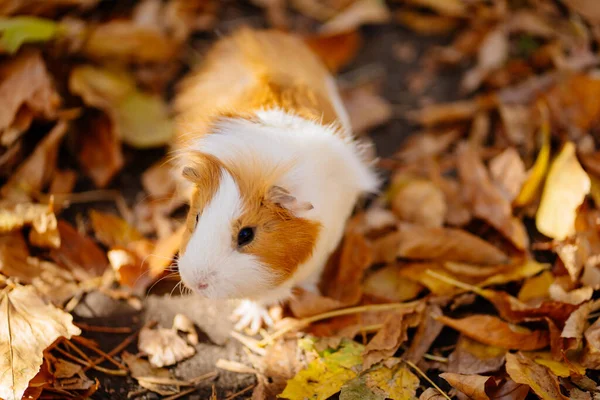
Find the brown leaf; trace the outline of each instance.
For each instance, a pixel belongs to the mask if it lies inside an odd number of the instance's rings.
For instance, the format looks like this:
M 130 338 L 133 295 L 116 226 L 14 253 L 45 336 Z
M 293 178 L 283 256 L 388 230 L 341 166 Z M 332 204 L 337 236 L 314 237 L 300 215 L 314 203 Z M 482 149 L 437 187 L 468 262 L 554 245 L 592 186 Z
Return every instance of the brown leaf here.
M 395 185 L 393 184 L 392 188 L 397 187 L 391 200 L 391 207 L 393 211 L 401 220 L 433 228 L 442 227 L 447 213 L 447 207 L 445 197 L 443 191 L 430 181 L 413 179 L 406 182 L 399 182 Z
M 103 244 L 108 247 L 120 246 L 125 247 L 136 241 L 142 240 L 143 236 L 134 228 L 131 226 L 124 220 L 114 215 L 100 212 L 95 210 L 91 210 L 89 215 L 92 226 L 97 239 Z
M 506 199 L 511 202 L 517 197 L 526 178 L 525 166 L 517 151 L 513 147 L 509 147 L 490 161 L 490 174 L 495 184 L 499 188 Z
M 19 167 L 4 186 L 0 190 L 3 197 L 20 201 L 27 201 L 32 194 L 39 193 L 49 182 L 56 167 L 58 152 L 62 139 L 67 131 L 68 124 L 64 121 L 59 121 L 46 137 L 39 143 L 34 151 Z
M 126 248 L 114 247 L 107 252 L 107 257 L 112 268 L 115 272 L 117 280 L 121 285 L 132 288 L 134 293 L 138 294 L 142 294 L 147 287 L 152 283 L 152 278 L 148 274 L 148 267 L 144 260 L 134 252 Z
M 534 350 L 546 347 L 549 343 L 549 337 L 548 332 L 539 330 L 533 331 L 517 326 L 508 324 L 496 317 L 488 315 L 473 315 L 459 319 L 454 319 L 444 316 L 437 318 L 444 324 L 462 333 L 466 336 L 482 343 L 507 349 L 528 350 Z
M 410 361 L 416 364 L 421 360 L 423 356 L 429 349 L 443 329 L 443 324 L 437 320 L 437 316 L 443 315 L 440 307 L 436 305 L 429 305 L 424 312 L 425 319 L 420 323 L 416 332 L 413 338 L 410 346 L 403 355 L 403 359 Z
M 594 0 L 565 0 L 564 3 L 572 9 L 583 16 L 584 18 L 588 19 L 590 23 L 595 24 L 600 23 L 600 13 Z
M 440 15 L 434 15 L 426 13 L 412 11 L 412 10 L 401 9 L 396 11 L 394 15 L 396 21 L 402 25 L 422 35 L 438 35 L 447 34 L 457 28 L 459 21 L 457 18 Z
M 421 314 L 424 307 L 423 303 L 417 303 L 415 307 L 390 314 L 383 326 L 367 345 L 363 353 L 363 369 L 365 370 L 379 362 L 393 356 L 402 344 L 407 338 L 407 329 L 419 324 L 421 319 Z
M 167 329 L 159 327 L 155 329 L 145 327 L 140 332 L 138 344 L 139 350 L 150 356 L 149 360 L 152 365 L 156 367 L 170 366 L 182 360 L 190 357 L 195 354 L 195 349 L 189 345 L 186 341 L 179 336 L 176 330 L 172 329 Z
M 84 55 L 97 60 L 114 59 L 127 62 L 167 62 L 174 58 L 179 48 L 179 44 L 167 36 L 159 29 L 124 20 L 114 20 L 92 28 L 83 48 Z
M 509 379 L 499 384 L 495 390 L 491 390 L 489 395 L 491 399 L 496 400 L 525 400 L 528 395 L 530 390 L 529 386 L 525 385 L 519 384 Z
M 428 388 L 420 395 L 419 400 L 444 400 L 447 398 L 440 393 L 440 392 L 433 388 Z
M 362 44 L 362 37 L 358 31 L 354 30 L 332 35 L 312 35 L 304 38 L 305 43 L 310 47 L 313 52 L 317 54 L 329 69 L 331 72 L 335 73 L 352 61 L 355 57 Z
M 49 256 L 57 263 L 63 265 L 78 275 L 78 278 L 82 280 L 97 276 L 101 276 L 108 266 L 108 261 L 103 251 L 97 246 L 95 242 L 88 237 L 81 234 L 73 227 L 63 220 L 59 220 L 57 225 L 61 240 L 61 246 L 51 251 Z
M 389 21 L 390 17 L 390 13 L 385 3 L 377 0 L 358 0 L 353 2 L 340 13 L 328 21 L 319 28 L 319 33 L 324 34 L 337 34 L 355 30 L 362 25 L 371 24 L 381 24 Z
M 363 235 L 356 232 L 350 231 L 343 240 L 336 276 L 326 282 L 324 292 L 327 296 L 339 301 L 344 304 L 349 305 L 353 305 L 360 301 L 362 294 L 362 289 L 361 284 L 364 271 L 371 265 L 372 258 L 370 245 L 366 240 Z
M 12 207 L 4 208 L 0 208 L 0 233 L 12 232 L 20 229 L 24 226 L 32 226 L 32 230 L 30 233 L 30 240 L 34 245 L 42 247 L 57 248 L 61 243 L 60 237 L 57 228 L 57 221 L 51 205 L 36 204 L 28 203 L 22 203 Z
M 7 400 L 19 400 L 28 386 L 28 382 L 36 375 L 43 360 L 43 351 L 57 339 L 61 337 L 69 338 L 74 335 L 80 335 L 80 331 L 72 322 L 72 316 L 65 312 L 45 303 L 31 286 L 17 286 L 13 289 L 4 289 L 0 295 L 0 352 L 5 355 L 0 358 L 0 397 Z
M 101 0 L 57 0 L 35 1 L 8 0 L 1 3 L 0 6 L 0 15 L 12 15 L 21 14 L 36 15 L 51 16 L 60 11 L 71 9 L 76 10 L 78 9 L 83 10 L 92 8 Z
M 470 398 L 476 400 L 490 400 L 490 398 L 485 391 L 496 388 L 496 384 L 493 377 L 477 375 L 460 374 L 447 372 L 440 374 L 440 377 L 446 380 L 452 386 L 466 395 Z
M 33 115 L 49 119 L 54 117 L 60 102 L 60 99 L 54 88 L 39 51 L 25 51 L 0 66 L 0 75 L 2 79 L 0 86 L 0 102 L 3 106 L 0 115 L 0 138 L 4 144 L 13 142 L 21 133 L 27 130 L 32 118 L 23 126 L 16 125 L 18 131 L 11 133 L 14 137 L 10 139 L 3 137 L 16 121 L 19 110 L 28 109 Z
M 320 295 L 316 293 L 302 290 L 296 290 L 293 297 L 290 299 L 289 304 L 290 309 L 295 317 L 299 318 L 303 318 L 315 315 L 343 307 L 347 304 L 338 300 Z
M 80 145 L 78 156 L 79 161 L 83 168 L 85 173 L 90 177 L 98 188 L 103 188 L 107 186 L 114 177 L 122 168 L 124 164 L 124 159 L 122 154 L 121 143 L 114 126 L 107 116 L 102 115 L 98 115 L 87 121 L 86 134 L 79 135 Z
M 597 318 L 595 322 L 588 328 L 586 329 L 584 334 L 586 341 L 586 345 L 584 349 L 584 353 L 582 359 L 582 364 L 588 368 L 595 369 L 600 369 L 600 318 Z
M 389 102 L 368 85 L 362 85 L 360 86 L 347 89 L 342 92 L 342 99 L 350 119 L 350 124 L 355 134 L 365 133 L 372 129 L 388 122 L 392 117 L 393 112 L 392 107 Z
M 588 321 L 589 314 L 600 309 L 600 299 L 595 301 L 589 301 L 580 305 L 569 317 L 566 321 L 563 329 L 561 335 L 562 338 L 572 339 L 574 343 L 571 347 L 577 347 L 582 339 L 585 331 L 588 326 Z
M 136 357 L 136 356 L 125 351 L 122 355 L 123 360 L 130 370 L 131 375 L 134 379 L 147 377 L 163 379 L 171 379 L 171 375 L 167 369 L 163 368 L 158 368 L 151 365 L 149 361 Z M 180 392 L 176 386 L 152 383 L 147 380 L 142 379 L 137 382 L 140 386 L 164 396 L 174 395 Z
M 449 356 L 448 372 L 468 374 L 478 374 L 495 372 L 501 368 L 504 364 L 506 350 L 502 348 L 489 346 L 470 339 L 466 335 L 461 335 L 458 340 L 455 350 Z
M 486 34 L 478 49 L 477 62 L 476 66 L 465 74 L 461 86 L 465 91 L 470 92 L 478 88 L 481 83 L 489 74 L 503 65 L 509 57 L 509 46 L 508 33 L 501 25 Z
M 430 228 L 409 224 L 402 224 L 396 235 L 398 246 L 397 255 L 404 258 L 446 261 L 454 261 L 485 265 L 492 264 L 500 264 L 508 262 L 508 258 L 502 251 L 485 241 L 465 231 L 449 228 Z
M 545 400 L 549 400 L 568 399 L 561 393 L 557 378 L 547 368 L 536 363 L 532 360 L 520 353 L 512 354 L 507 352 L 506 357 L 506 370 L 509 375 L 515 382 L 528 385 L 539 397 Z
M 523 250 L 527 248 L 529 240 L 523 224 L 520 220 L 512 216 L 511 204 L 492 183 L 487 170 L 476 151 L 469 143 L 462 142 L 457 149 L 457 164 L 460 177 L 463 184 L 464 194 L 471 206 L 473 215 L 484 220 L 499 231 L 514 244 L 517 249 Z
M 367 276 L 363 284 L 363 290 L 365 295 L 382 302 L 402 302 L 414 299 L 423 290 L 423 286 L 418 283 L 406 278 L 402 276 L 400 268 L 396 265 L 389 265 Z

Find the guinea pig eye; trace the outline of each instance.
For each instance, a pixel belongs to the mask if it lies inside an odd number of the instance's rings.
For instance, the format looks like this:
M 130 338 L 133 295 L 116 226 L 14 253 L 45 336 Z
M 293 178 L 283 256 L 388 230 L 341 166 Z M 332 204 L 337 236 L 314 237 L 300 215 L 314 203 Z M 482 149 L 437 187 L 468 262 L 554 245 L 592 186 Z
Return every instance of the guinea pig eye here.
M 249 227 L 244 227 L 239 231 L 237 239 L 238 245 L 239 246 L 243 246 L 251 242 L 254 238 L 254 229 Z

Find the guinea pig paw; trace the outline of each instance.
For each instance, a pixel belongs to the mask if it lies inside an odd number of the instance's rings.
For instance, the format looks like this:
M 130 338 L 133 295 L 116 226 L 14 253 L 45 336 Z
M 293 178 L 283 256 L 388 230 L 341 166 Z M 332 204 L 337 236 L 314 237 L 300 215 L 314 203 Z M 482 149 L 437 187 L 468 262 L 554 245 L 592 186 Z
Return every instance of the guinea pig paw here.
M 246 330 L 248 334 L 253 335 L 258 333 L 263 324 L 269 327 L 273 327 L 273 321 L 266 307 L 248 300 L 245 300 L 234 310 L 233 317 L 239 320 L 233 328 L 238 331 Z

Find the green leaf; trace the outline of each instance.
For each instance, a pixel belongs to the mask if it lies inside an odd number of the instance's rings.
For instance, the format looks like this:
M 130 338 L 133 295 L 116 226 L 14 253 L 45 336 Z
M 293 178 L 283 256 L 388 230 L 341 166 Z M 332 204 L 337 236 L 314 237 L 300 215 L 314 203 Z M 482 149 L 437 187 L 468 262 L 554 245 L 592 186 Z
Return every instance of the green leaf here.
M 290 400 L 303 400 L 307 399 L 316 400 L 325 400 L 339 391 L 345 383 L 356 377 L 362 363 L 361 354 L 365 347 L 360 344 L 349 340 L 343 340 L 338 349 L 329 349 L 323 352 L 320 357 L 311 362 L 306 368 L 298 373 L 295 377 L 288 381 L 286 388 L 278 397 Z
M 0 46 L 9 53 L 14 54 L 24 43 L 44 42 L 52 39 L 56 36 L 60 29 L 58 24 L 51 20 L 41 18 L 24 16 L 18 16 L 20 17 L 0 18 L 0 31 L 2 35 L 0 38 Z

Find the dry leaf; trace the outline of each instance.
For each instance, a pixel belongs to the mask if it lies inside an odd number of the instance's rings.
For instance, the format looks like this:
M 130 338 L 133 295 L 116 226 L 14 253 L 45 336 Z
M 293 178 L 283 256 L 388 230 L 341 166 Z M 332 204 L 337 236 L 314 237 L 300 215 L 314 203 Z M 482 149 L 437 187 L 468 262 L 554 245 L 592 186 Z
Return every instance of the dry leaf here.
M 189 343 L 194 346 L 198 344 L 198 335 L 194 323 L 186 316 L 182 314 L 176 314 L 174 318 L 173 323 L 172 329 L 187 333 L 186 338 Z
M 131 375 L 134 379 L 148 377 L 162 379 L 171 379 L 171 375 L 167 369 L 154 367 L 146 360 L 137 357 L 125 351 L 122 355 L 123 360 L 130 370 Z M 138 384 L 143 387 L 164 396 L 174 395 L 180 392 L 176 386 L 153 383 L 146 380 L 142 379 L 138 380 Z
M 384 2 L 379 0 L 356 0 L 349 6 L 340 13 L 320 27 L 319 33 L 331 35 L 355 30 L 362 25 L 369 24 L 379 24 L 388 22 L 390 18 L 390 14 L 389 10 Z
M 395 190 L 395 194 L 391 200 L 391 207 L 393 211 L 401 220 L 433 228 L 438 227 L 442 227 L 447 214 L 447 207 L 444 194 L 436 185 L 429 181 L 416 179 L 405 183 Z
M 107 116 L 99 115 L 90 119 L 87 123 L 86 133 L 83 135 L 79 135 L 80 145 L 78 157 L 84 171 L 93 181 L 97 188 L 103 188 L 107 186 L 124 165 L 124 160 L 121 147 L 121 142 L 111 122 Z
M 363 86 L 353 87 L 342 92 L 342 99 L 349 116 L 352 129 L 355 134 L 365 133 L 376 127 L 385 124 L 392 118 L 393 112 L 392 107 L 387 100 L 375 92 L 372 88 Z
M 550 160 L 551 145 L 550 140 L 551 136 L 549 122 L 548 123 L 547 111 L 542 113 L 543 118 L 540 130 L 540 134 L 542 142 L 539 152 L 533 166 L 531 168 L 527 173 L 527 177 L 521 188 L 521 191 L 514 201 L 514 205 L 519 207 L 524 206 L 532 202 L 538 194 L 539 189 L 542 184 L 546 174 Z
M 424 312 L 425 319 L 420 323 L 409 347 L 402 357 L 405 360 L 411 361 L 416 364 L 421 360 L 423 356 L 429 349 L 443 329 L 443 324 L 436 320 L 438 316 L 442 315 L 442 312 L 439 306 L 435 305 L 429 305 Z
M 400 9 L 394 15 L 396 20 L 402 25 L 422 35 L 436 35 L 447 34 L 456 29 L 459 24 L 459 20 L 452 17 L 438 15 L 434 15 L 427 13 L 416 12 L 411 10 L 406 10 Z
M 159 328 L 154 329 L 146 328 L 142 329 L 139 336 L 138 347 L 141 351 L 149 355 L 149 360 L 152 365 L 156 367 L 170 366 L 182 360 L 190 357 L 195 354 L 195 349 L 186 343 L 186 341 L 179 336 L 176 330 L 172 329 Z
M 520 353 L 512 354 L 507 352 L 506 357 L 506 370 L 509 375 L 515 382 L 528 385 L 539 397 L 545 400 L 557 400 L 562 399 L 566 400 L 568 398 L 561 394 L 559 384 L 556 376 L 552 375 L 547 368 L 536 363 L 532 360 Z
M 339 400 L 379 400 L 388 399 L 409 400 L 415 398 L 416 391 L 419 385 L 419 378 L 409 370 L 407 366 L 395 360 L 389 359 L 396 364 L 390 367 L 386 365 L 377 366 L 366 372 L 362 375 L 346 383 L 341 389 Z
M 575 227 L 576 211 L 590 190 L 591 183 L 589 178 L 578 162 L 575 152 L 575 144 L 567 142 L 551 165 L 548 174 L 539 208 L 536 215 L 536 227 L 543 234 L 554 239 L 562 240 L 575 233 Z
M 121 246 L 126 247 L 132 243 L 143 239 L 143 237 L 136 229 L 131 226 L 124 220 L 114 215 L 100 212 L 95 210 L 91 210 L 89 215 L 92 226 L 97 239 L 103 244 L 108 247 Z
M 465 231 L 448 228 L 430 228 L 409 224 L 402 224 L 396 236 L 398 246 L 397 255 L 404 258 L 446 261 L 454 261 L 485 265 L 506 263 L 509 259 L 502 251 L 485 241 Z
M 129 249 L 120 247 L 114 247 L 107 252 L 107 257 L 112 268 L 115 273 L 117 281 L 122 285 L 133 289 L 133 293 L 142 295 L 144 291 L 153 281 L 148 272 L 149 270 L 147 265 L 139 255 Z
M 527 248 L 529 240 L 524 226 L 520 220 L 512 216 L 512 208 L 509 200 L 505 198 L 492 182 L 487 171 L 476 150 L 473 146 L 467 143 L 461 143 L 457 150 L 457 162 L 459 174 L 463 184 L 464 194 L 471 206 L 473 215 L 484 220 L 499 231 L 514 244 L 517 249 L 523 250 Z
M 523 302 L 528 302 L 534 300 L 544 299 L 549 297 L 549 289 L 554 279 L 552 272 L 548 271 L 544 271 L 542 274 L 526 279 L 521 288 L 518 295 L 518 299 Z
M 334 73 L 338 71 L 354 59 L 362 43 L 362 40 L 359 32 L 355 30 L 332 35 L 313 35 L 304 38 L 305 43 L 310 47 L 312 51 L 316 53 L 330 70 Z
M 484 38 L 479 47 L 477 58 L 477 63 L 476 67 L 468 71 L 465 75 L 461 84 L 462 88 L 469 92 L 477 89 L 482 82 L 489 74 L 503 65 L 509 57 L 509 46 L 508 33 L 501 26 L 490 31 Z
M 419 400 L 446 400 L 446 397 L 443 395 L 437 390 L 433 388 L 428 388 L 420 395 Z
M 365 280 L 363 284 L 363 293 L 371 298 L 386 302 L 402 302 L 414 299 L 423 290 L 423 286 L 418 283 L 401 276 L 401 271 L 399 267 L 395 265 L 389 265 L 369 275 Z
M 513 201 L 521 191 L 521 189 L 526 178 L 525 166 L 518 153 L 513 147 L 509 147 L 490 161 L 490 173 L 493 180 L 496 185 L 501 191 L 509 202 Z
M 88 237 L 81 234 L 73 227 L 63 220 L 59 220 L 57 225 L 61 239 L 61 243 L 60 247 L 51 251 L 50 256 L 57 263 L 63 265 L 73 272 L 80 280 L 84 281 L 92 277 L 101 276 L 108 266 L 108 261 L 103 251 Z
M 61 242 L 57 225 L 57 221 L 51 205 L 36 204 L 28 203 L 21 203 L 13 207 L 5 208 L 0 208 L 0 233 L 12 232 L 19 229 L 27 225 L 31 225 L 33 229 L 30 234 L 30 239 L 33 245 L 44 247 L 56 248 L 60 246 Z
M 471 399 L 478 400 L 491 400 L 486 391 L 494 389 L 496 385 L 493 377 L 477 375 L 460 374 L 447 372 L 440 374 L 440 377 L 446 380 L 452 386 L 466 395 Z
M 303 318 L 319 314 L 344 307 L 346 304 L 338 300 L 323 296 L 313 292 L 302 290 L 295 290 L 292 298 L 290 299 L 289 304 L 290 309 L 295 317 L 299 318 Z
M 71 315 L 45 303 L 31 286 L 18 286 L 13 289 L 5 288 L 1 294 L 0 307 L 0 318 L 2 322 L 0 326 L 0 352 L 5 355 L 0 360 L 0 397 L 6 400 L 20 400 L 27 387 L 29 382 L 37 373 L 42 362 L 43 351 L 57 339 L 61 337 L 69 338 L 82 332 L 73 324 Z
M 500 347 L 506 349 L 531 350 L 535 350 L 546 347 L 549 343 L 549 337 L 548 332 L 539 330 L 533 331 L 527 329 L 519 326 L 509 324 L 496 317 L 488 315 L 473 315 L 459 319 L 454 319 L 444 316 L 439 317 L 438 320 L 450 327 L 462 333 L 466 336 L 472 339 L 491 346 Z
M 450 354 L 449 358 L 448 371 L 450 372 L 468 374 L 478 374 L 495 372 L 501 368 L 504 364 L 506 350 L 502 348 L 498 347 L 489 346 L 470 339 L 466 335 L 461 335 L 458 340 L 455 350 Z
M 590 23 L 596 23 L 600 22 L 600 13 L 594 0 L 565 0 L 564 3 L 575 11 L 582 15 L 584 18 L 588 19 Z
M 59 121 L 55 126 L 39 144 L 31 155 L 20 166 L 7 182 L 0 190 L 3 197 L 16 200 L 27 201 L 32 194 L 36 194 L 42 191 L 49 182 L 56 167 L 58 152 L 61 141 L 67 131 L 67 123 L 64 121 Z

